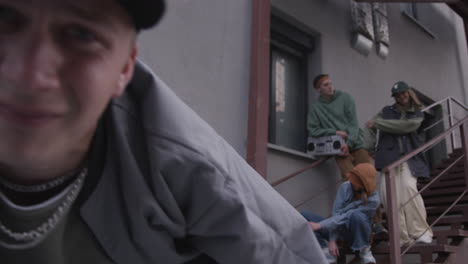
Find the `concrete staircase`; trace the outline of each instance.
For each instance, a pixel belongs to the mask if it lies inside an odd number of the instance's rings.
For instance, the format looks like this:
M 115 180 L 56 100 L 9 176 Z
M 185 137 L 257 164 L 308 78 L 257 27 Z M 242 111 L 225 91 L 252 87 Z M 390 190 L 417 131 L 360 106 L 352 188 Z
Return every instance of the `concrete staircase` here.
M 434 238 L 433 243 L 428 245 L 422 244 L 417 244 L 410 249 L 402 259 L 402 263 L 407 264 L 430 264 L 435 263 L 458 264 L 464 264 L 468 263 L 468 195 L 464 195 L 460 200 L 452 209 L 433 226 Z M 466 185 L 464 164 L 462 159 L 441 177 L 421 193 L 426 206 L 428 217 L 428 223 L 431 225 L 460 195 L 465 189 Z M 377 261 L 377 264 L 385 264 L 389 263 L 389 249 L 388 240 L 380 238 L 376 238 L 372 250 Z M 456 150 L 451 155 L 432 171 L 432 177 L 436 176 L 462 155 L 461 150 Z M 358 257 L 352 257 L 353 253 L 345 250 L 341 252 L 349 258 L 343 256 L 339 258 L 338 263 L 360 263 Z M 421 190 L 431 179 L 419 181 L 418 186 Z M 401 251 L 403 252 L 407 249 L 402 246 Z
M 443 217 L 433 226 L 434 235 L 434 239 L 433 243 L 428 245 L 418 244 L 411 248 L 403 258 L 402 263 L 468 263 L 467 259 L 463 260 L 457 259 L 455 255 L 461 251 L 468 251 L 464 242 L 468 235 L 468 195 L 464 195 L 456 205 Z M 428 223 L 431 224 L 459 197 L 466 188 L 465 172 L 463 158 L 447 172 L 422 193 L 428 215 Z M 456 150 L 445 160 L 433 170 L 432 175 L 436 176 L 463 154 L 460 150 Z M 376 255 L 382 255 L 383 259 L 378 257 L 378 263 L 387 263 L 385 256 L 389 254 L 388 241 L 382 241 L 373 246 L 373 253 Z M 419 181 L 419 187 L 421 188 L 430 181 L 430 179 Z M 407 248 L 402 248 L 402 253 L 403 251 Z

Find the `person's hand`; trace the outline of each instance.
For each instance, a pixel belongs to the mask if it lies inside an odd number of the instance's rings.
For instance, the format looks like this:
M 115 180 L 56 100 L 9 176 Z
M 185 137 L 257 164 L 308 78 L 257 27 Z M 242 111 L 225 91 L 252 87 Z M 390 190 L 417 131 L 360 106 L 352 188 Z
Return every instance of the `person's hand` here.
M 331 255 L 337 257 L 339 256 L 339 249 L 337 245 L 336 241 L 330 241 L 328 245 L 328 248 Z
M 337 130 L 336 133 L 336 135 L 338 135 L 342 137 L 344 139 L 342 140 L 346 140 L 348 136 L 347 132 L 345 131 Z
M 374 121 L 372 120 L 370 120 L 366 122 L 366 127 L 369 128 L 369 129 L 374 127 Z
M 341 154 L 338 155 L 340 156 L 345 156 L 349 155 L 349 148 L 347 144 L 343 144 L 340 149 L 341 150 Z
M 321 227 L 320 223 L 318 223 L 310 221 L 309 224 L 313 230 L 314 231 L 316 231 L 320 229 Z

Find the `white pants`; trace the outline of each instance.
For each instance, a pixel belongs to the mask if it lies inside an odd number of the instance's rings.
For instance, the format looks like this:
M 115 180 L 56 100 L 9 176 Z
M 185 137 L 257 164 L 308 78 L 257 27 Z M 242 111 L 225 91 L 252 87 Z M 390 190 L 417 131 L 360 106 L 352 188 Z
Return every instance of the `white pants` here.
M 416 239 L 425 233 L 432 237 L 433 235 L 432 230 L 430 229 L 425 216 L 427 215 L 423 200 L 419 193 L 415 198 L 399 210 L 400 230 L 400 241 L 401 245 L 408 244 L 414 239 Z M 397 203 L 399 207 L 406 203 L 409 199 L 418 193 L 417 184 L 417 178 L 413 176 L 406 162 L 395 168 L 396 174 L 395 180 L 396 180 Z M 381 175 L 380 194 L 381 200 L 386 210 L 387 204 L 386 195 L 385 176 Z

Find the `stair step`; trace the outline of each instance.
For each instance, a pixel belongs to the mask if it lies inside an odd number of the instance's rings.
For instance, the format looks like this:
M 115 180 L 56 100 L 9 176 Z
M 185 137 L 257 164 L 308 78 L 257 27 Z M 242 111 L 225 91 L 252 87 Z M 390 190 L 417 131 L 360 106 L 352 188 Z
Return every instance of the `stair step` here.
M 453 179 L 455 180 L 447 181 L 438 181 L 429 187 L 429 189 L 435 189 L 448 188 L 452 187 L 465 186 L 466 180 L 464 179 Z M 419 183 L 418 188 L 422 188 L 424 185 L 425 184 L 420 184 Z
M 466 216 L 446 216 L 442 218 L 434 225 L 437 226 L 445 225 L 460 224 L 467 224 L 468 222 L 468 217 Z M 437 219 L 437 216 L 429 216 L 427 219 L 428 223 L 431 224 Z
M 439 206 L 431 207 L 426 206 L 426 209 L 428 216 L 434 215 L 438 216 L 447 210 L 447 207 L 443 206 Z M 459 204 L 461 205 L 456 205 L 447 213 L 450 214 L 461 214 L 465 212 L 468 212 L 468 204 Z
M 425 202 L 426 207 L 438 205 L 449 205 L 453 203 L 460 195 L 461 194 L 452 194 L 452 193 L 442 197 L 431 197 L 424 199 L 424 204 Z M 466 204 L 468 201 L 468 195 L 465 195 L 460 199 L 459 204 Z
M 455 165 L 447 172 L 445 172 L 444 176 L 441 177 L 444 177 L 451 174 L 458 174 L 463 172 L 464 170 L 464 165 L 459 163 L 460 164 Z M 446 164 L 448 165 L 441 165 L 441 168 L 437 168 L 432 170 L 430 174 L 431 177 L 437 176 L 438 175 L 450 165 L 451 164 Z
M 437 243 L 440 244 L 445 244 L 449 241 L 446 240 L 449 238 L 454 238 L 459 237 L 464 238 L 468 237 L 468 230 L 456 229 L 454 230 L 448 230 L 434 231 L 434 236 L 437 240 Z
M 439 245 L 433 244 L 429 245 L 423 244 L 416 244 L 406 253 L 415 254 L 423 252 L 430 251 L 431 251 L 435 253 L 443 253 L 441 252 L 451 253 L 456 252 L 457 248 L 457 246 L 453 246 L 444 244 Z M 381 243 L 372 248 L 372 253 L 377 254 L 388 254 L 390 250 L 390 247 L 386 244 L 388 243 Z M 401 249 L 402 253 L 406 248 L 407 247 L 402 247 Z
M 458 185 L 460 186 L 454 186 L 450 188 L 438 189 L 431 189 L 429 188 L 422 192 L 422 197 L 423 195 L 424 199 L 431 197 L 437 197 L 450 195 L 457 194 L 461 194 L 464 190 L 465 192 L 466 187 L 464 186 Z
M 438 178 L 433 184 L 435 184 L 443 182 L 459 180 L 466 180 L 466 176 L 464 171 L 459 171 L 461 172 L 455 172 L 444 175 Z M 420 185 L 424 185 L 428 183 L 436 176 L 432 176 L 432 177 L 425 179 L 418 180 L 418 182 Z
M 448 165 L 453 164 L 454 161 L 458 159 L 461 155 L 455 155 L 451 157 L 442 161 L 442 162 L 435 166 L 434 166 L 432 170 L 438 170 L 446 168 Z M 463 163 L 462 158 L 461 160 L 457 162 L 458 163 L 454 165 L 456 166 L 463 166 Z
M 429 245 L 423 244 L 416 244 L 408 250 L 407 254 L 419 254 L 421 263 L 431 264 L 444 263 L 449 255 L 456 252 L 458 247 L 455 245 L 449 245 L 448 243 L 456 243 L 459 239 L 468 238 L 468 230 L 464 230 L 468 227 L 468 193 L 443 217 L 434 225 L 439 227 L 434 229 L 434 237 L 436 241 Z M 431 223 L 439 217 L 467 188 L 467 177 L 463 161 L 462 159 L 447 172 L 427 188 L 422 194 L 426 208 L 428 217 L 428 222 Z M 465 152 L 461 149 L 455 149 L 445 160 L 431 171 L 431 176 L 437 176 Z M 372 251 L 375 255 L 384 254 L 389 254 L 390 248 L 388 244 L 388 240 L 382 240 L 373 247 Z M 427 179 L 418 179 L 418 188 L 421 189 L 433 179 L 429 178 Z M 406 247 L 402 247 L 401 252 L 405 251 Z M 451 226 L 448 230 L 443 226 Z
M 455 155 L 457 156 L 454 156 L 445 160 L 441 163 L 440 164 L 433 167 L 433 171 L 437 170 L 441 170 L 445 169 L 448 165 L 452 164 L 454 161 L 460 157 L 460 155 Z M 455 167 L 463 167 L 463 163 L 462 158 L 461 160 L 457 162 L 458 163 L 453 166 Z
M 458 179 L 465 179 L 465 174 L 463 169 L 462 171 L 456 172 L 451 172 L 448 174 L 440 177 L 439 181 L 443 182 L 446 181 L 450 181 Z
M 448 154 L 451 155 L 459 155 L 463 154 L 463 148 L 457 148 L 453 149 L 452 153 Z

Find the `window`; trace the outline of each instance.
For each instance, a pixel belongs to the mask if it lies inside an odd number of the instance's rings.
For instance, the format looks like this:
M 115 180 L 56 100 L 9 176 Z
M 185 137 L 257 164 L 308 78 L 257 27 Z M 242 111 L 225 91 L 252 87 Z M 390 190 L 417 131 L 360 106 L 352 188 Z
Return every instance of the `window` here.
M 403 7 L 405 13 L 410 16 L 417 20 L 419 20 L 417 5 L 416 3 L 405 3 Z
M 427 6 L 427 3 L 426 5 L 419 3 L 403 3 L 401 7 L 403 14 L 413 22 L 421 29 L 434 39 L 436 38 L 436 35 L 426 26 L 428 17 L 426 16 L 424 19 L 424 11 Z
M 310 51 L 312 50 L 312 40 L 307 34 L 279 19 L 273 16 L 271 22 L 271 55 L 270 74 L 271 78 L 270 87 L 269 136 L 269 143 L 277 145 L 302 152 L 306 152 L 306 146 L 307 130 L 306 126 L 307 110 L 307 92 L 308 86 L 307 75 L 307 63 Z

